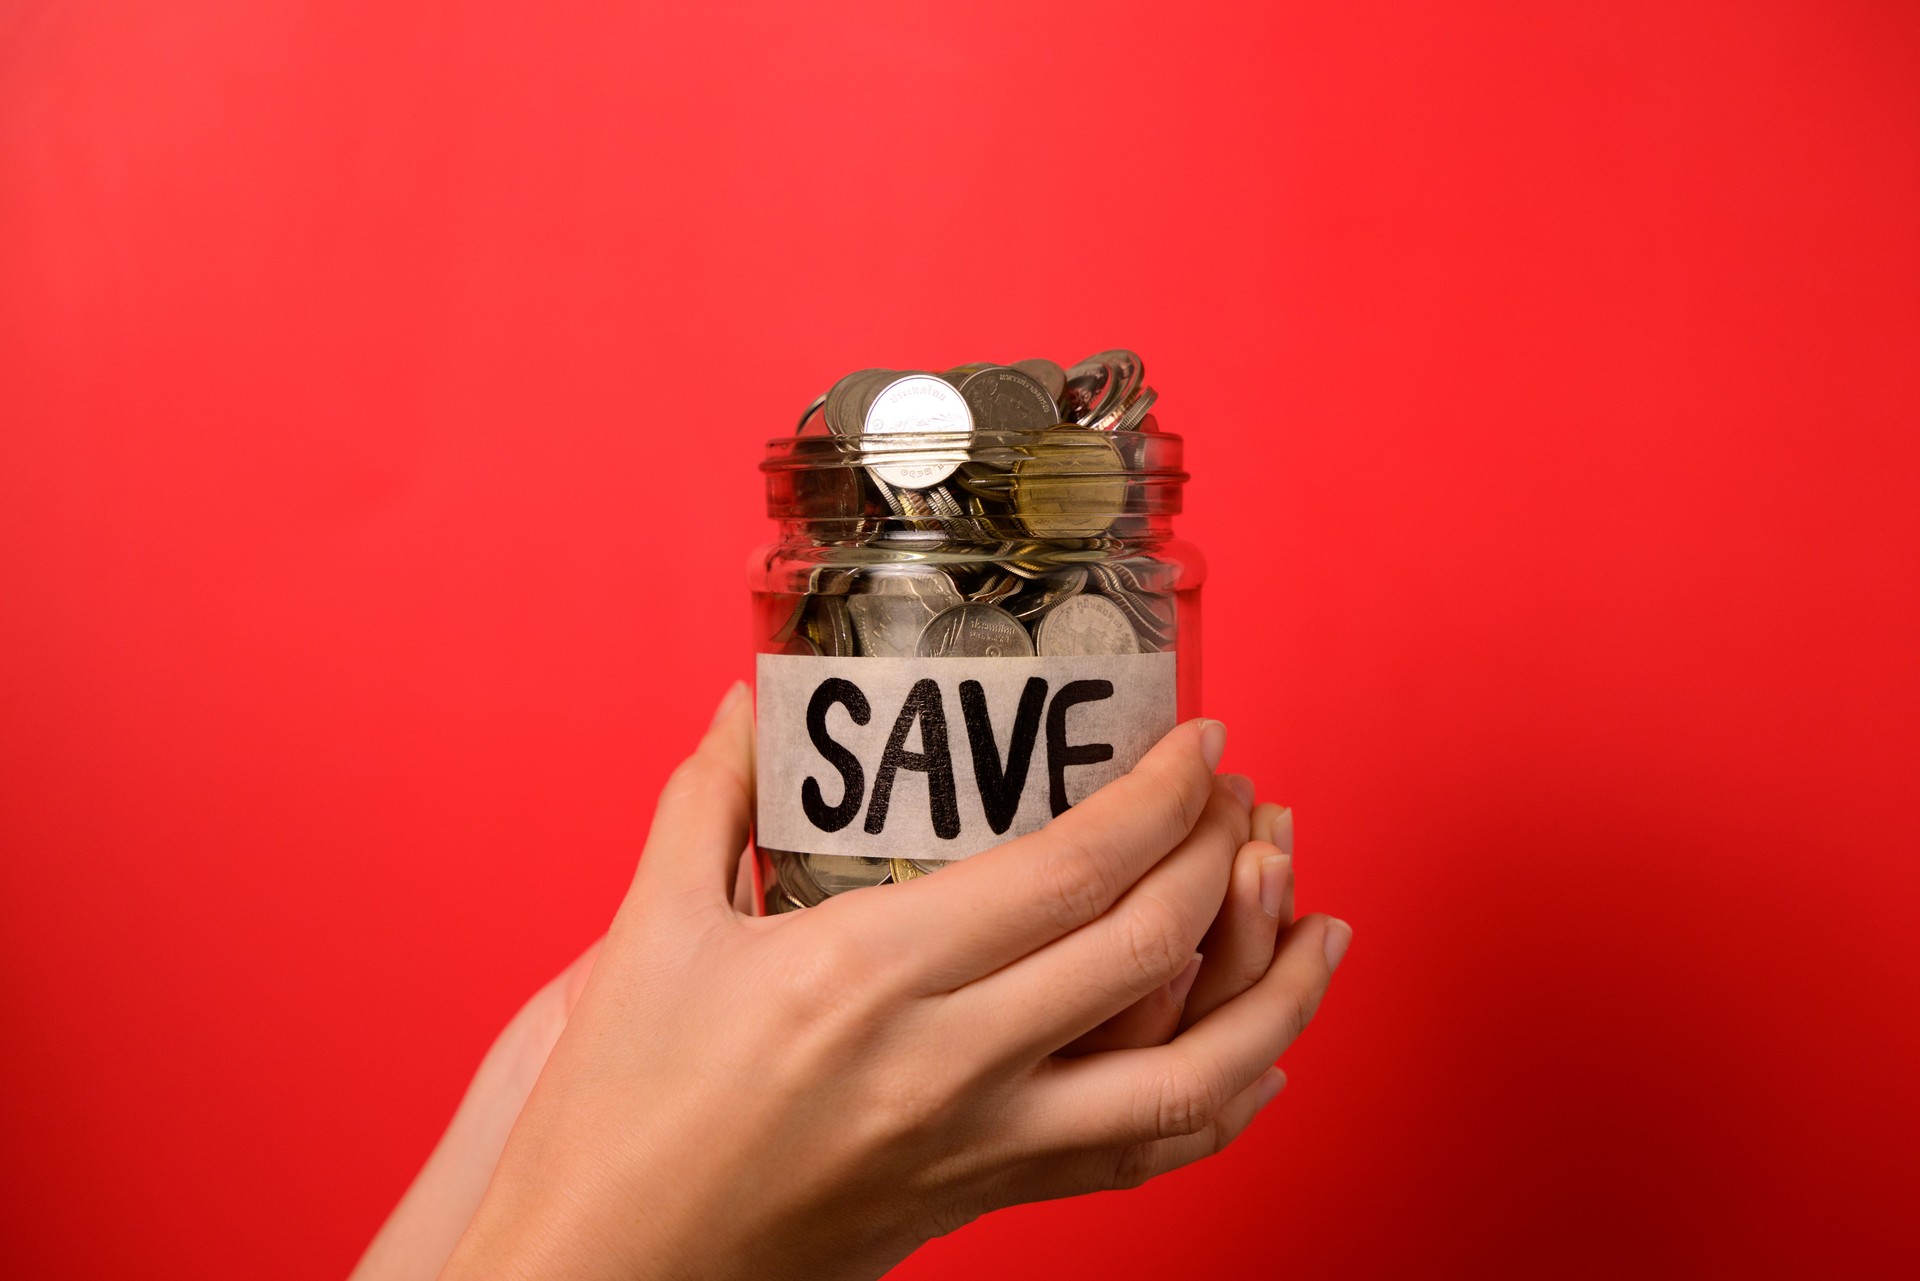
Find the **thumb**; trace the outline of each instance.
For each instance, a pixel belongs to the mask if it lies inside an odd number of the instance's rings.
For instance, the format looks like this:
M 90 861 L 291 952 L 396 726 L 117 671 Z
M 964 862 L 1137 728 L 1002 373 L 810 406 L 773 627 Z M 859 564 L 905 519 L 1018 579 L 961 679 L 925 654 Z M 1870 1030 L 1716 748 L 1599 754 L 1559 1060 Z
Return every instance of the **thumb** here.
M 737 867 L 750 830 L 753 790 L 752 702 L 745 682 L 736 681 L 722 698 L 708 730 L 692 754 L 676 768 L 661 791 L 630 895 L 664 893 L 689 896 L 723 906 L 730 906 Z

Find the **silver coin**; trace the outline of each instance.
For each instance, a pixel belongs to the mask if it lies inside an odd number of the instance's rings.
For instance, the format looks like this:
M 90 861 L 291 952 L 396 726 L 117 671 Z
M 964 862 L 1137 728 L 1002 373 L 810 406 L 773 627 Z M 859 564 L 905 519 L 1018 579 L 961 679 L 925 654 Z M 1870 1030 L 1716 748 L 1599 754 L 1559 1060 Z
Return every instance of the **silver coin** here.
M 1066 371 L 1066 380 L 1061 402 L 1064 420 L 1080 424 L 1098 407 L 1105 404 L 1112 381 L 1112 370 L 1097 357 L 1090 357 Z
M 967 375 L 959 388 L 971 412 L 976 429 L 986 431 L 1041 431 L 1055 425 L 1059 419 L 1058 408 L 1054 399 L 1040 383 L 1018 370 L 1001 367 L 989 367 Z
M 1149 652 L 1164 650 L 1172 643 L 1177 630 L 1177 611 L 1169 594 L 1155 591 L 1143 586 L 1132 570 L 1118 563 L 1099 563 L 1090 567 L 1095 582 L 1103 593 L 1128 617 L 1139 635 L 1142 649 Z
M 859 889 L 887 883 L 891 876 L 891 865 L 888 859 L 851 856 L 812 854 L 800 856 L 812 880 L 827 897 Z
M 917 656 L 924 658 L 955 657 L 1033 657 L 1034 649 L 1030 637 L 1020 622 L 998 606 L 969 603 L 947 610 L 929 622 L 917 644 Z
M 1067 386 L 1063 398 L 1063 408 L 1074 423 L 1103 430 L 1112 430 L 1120 414 L 1133 399 L 1142 383 L 1145 368 L 1137 354 L 1122 348 L 1097 353 L 1083 360 L 1067 371 Z
M 1006 603 L 1006 608 L 1017 618 L 1030 625 L 1037 619 L 1059 604 L 1080 594 L 1085 588 L 1087 574 L 1084 567 L 1070 567 L 1035 580 Z M 1019 575 L 1009 575 L 1016 582 L 1020 581 Z
M 973 603 L 996 604 L 1020 591 L 1023 581 L 1019 576 L 1004 572 L 998 572 L 989 577 L 985 582 L 969 595 L 967 599 Z
M 970 362 L 941 372 L 938 376 L 957 388 L 961 387 L 970 375 L 978 371 L 995 367 L 991 362 Z
M 899 488 L 919 490 L 946 480 L 967 457 L 966 439 L 953 444 L 906 445 L 892 451 L 871 437 L 935 434 L 968 437 L 973 429 L 973 417 L 961 392 L 933 374 L 915 373 L 894 378 L 878 390 L 864 416 L 865 463 L 872 474 Z
M 1042 656 L 1112 655 L 1138 653 L 1139 647 L 1134 625 L 1120 608 L 1102 597 L 1081 594 L 1057 603 L 1040 621 L 1035 632 L 1038 652 Z
M 1052 360 L 1041 358 L 1032 358 L 1013 362 L 1010 367 L 1025 374 L 1043 387 L 1054 401 L 1057 409 L 1065 390 L 1066 375 L 1062 367 Z
M 886 377 L 891 371 L 876 369 L 866 369 L 849 374 L 838 380 L 828 392 L 824 408 L 827 425 L 835 435 L 849 436 L 859 433 L 864 406 L 857 404 L 857 399 L 864 387 L 877 376 Z
M 1136 431 L 1157 400 L 1157 393 L 1150 387 L 1142 387 L 1132 402 L 1119 415 L 1113 430 L 1118 431 Z
M 870 572 L 861 579 L 862 591 L 848 598 L 847 605 L 853 620 L 860 655 L 870 657 L 916 657 L 919 637 L 934 616 L 962 603 L 962 597 L 949 576 L 941 569 L 924 567 L 889 567 Z
M 812 597 L 813 604 L 806 627 L 806 635 L 822 655 L 829 657 L 853 657 L 856 652 L 855 636 L 846 598 L 835 596 Z

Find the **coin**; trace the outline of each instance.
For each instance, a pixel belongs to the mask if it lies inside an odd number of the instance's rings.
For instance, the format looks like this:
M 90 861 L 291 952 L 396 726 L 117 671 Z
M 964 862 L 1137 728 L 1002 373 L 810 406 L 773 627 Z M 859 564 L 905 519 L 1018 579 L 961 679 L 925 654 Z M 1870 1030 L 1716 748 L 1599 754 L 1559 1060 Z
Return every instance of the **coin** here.
M 1061 406 L 1067 420 L 1078 423 L 1083 422 L 1099 405 L 1103 405 L 1112 382 L 1112 370 L 1096 357 L 1090 357 L 1067 370 Z
M 999 572 L 991 575 L 969 594 L 967 599 L 973 603 L 996 604 L 1019 591 L 1023 582 L 1019 576 L 1003 572 Z
M 1119 607 L 1102 597 L 1082 594 L 1059 603 L 1042 618 L 1035 632 L 1037 651 L 1043 657 L 1128 654 L 1140 652 L 1134 624 Z
M 876 375 L 885 376 L 891 372 L 879 369 L 866 369 L 849 374 L 838 380 L 828 392 L 824 409 L 827 423 L 834 434 L 844 436 L 858 434 L 862 418 L 850 412 L 862 388 Z
M 1177 612 L 1166 593 L 1157 592 L 1143 586 L 1132 570 L 1118 563 L 1104 563 L 1091 566 L 1091 572 L 1100 589 L 1129 619 L 1140 636 L 1142 649 L 1151 652 L 1165 649 L 1172 643 L 1177 631 Z
M 957 388 L 961 386 L 971 374 L 981 370 L 994 367 L 991 362 L 971 362 L 942 371 L 939 376 Z
M 902 858 L 892 858 L 890 862 L 892 880 L 896 883 L 901 883 L 927 875 L 937 870 L 942 864 L 925 862 Z
M 848 598 L 847 605 L 853 620 L 860 654 L 870 657 L 915 657 L 919 637 L 933 617 L 963 602 L 949 575 L 934 567 L 890 567 L 872 571 L 861 579 L 863 591 Z
M 1118 431 L 1131 431 L 1138 430 L 1141 423 L 1147 416 L 1157 399 L 1157 393 L 1151 387 L 1142 387 L 1139 393 L 1120 415 L 1113 430 Z
M 1108 528 L 1122 510 L 1127 481 L 1123 462 L 1107 435 L 1082 428 L 1060 427 L 1047 432 L 1028 449 L 1028 457 L 1014 466 L 1013 497 L 1015 511 L 1025 528 L 1036 538 L 1053 539 L 1095 536 Z
M 1061 603 L 1079 594 L 1085 588 L 1087 572 L 1083 567 L 1071 567 L 1032 581 L 1006 604 L 1007 610 L 1024 623 L 1030 623 Z
M 933 374 L 915 373 L 895 378 L 879 389 L 865 415 L 863 426 L 867 467 L 873 475 L 899 488 L 920 489 L 946 480 L 967 457 L 966 441 L 886 449 L 871 437 L 935 434 L 969 436 L 973 429 L 972 414 L 959 391 Z
M 1119 415 L 1132 400 L 1141 384 L 1144 371 L 1143 363 L 1135 353 L 1122 349 L 1113 349 L 1087 357 L 1067 371 L 1067 383 L 1062 407 L 1074 423 L 1102 430 L 1112 430 Z
M 818 596 L 813 598 L 813 607 L 807 620 L 806 635 L 823 655 L 829 657 L 853 657 L 857 649 L 853 627 L 845 598 L 834 596 Z
M 977 430 L 1010 431 L 1043 431 L 1059 422 L 1059 411 L 1054 399 L 1040 383 L 1020 371 L 1002 367 L 988 367 L 969 374 L 959 386 L 970 410 Z
M 807 872 L 825 895 L 830 896 L 886 883 L 892 877 L 889 859 L 838 855 L 810 854 L 798 856 L 804 861 Z
M 1054 361 L 1042 358 L 1031 358 L 1014 362 L 1010 367 L 1025 374 L 1043 387 L 1055 403 L 1057 408 L 1065 390 L 1066 380 L 1065 371 Z
M 1034 649 L 1026 630 L 1016 618 L 997 606 L 968 603 L 949 609 L 930 621 L 917 644 L 917 656 L 924 658 L 955 657 L 1033 657 Z

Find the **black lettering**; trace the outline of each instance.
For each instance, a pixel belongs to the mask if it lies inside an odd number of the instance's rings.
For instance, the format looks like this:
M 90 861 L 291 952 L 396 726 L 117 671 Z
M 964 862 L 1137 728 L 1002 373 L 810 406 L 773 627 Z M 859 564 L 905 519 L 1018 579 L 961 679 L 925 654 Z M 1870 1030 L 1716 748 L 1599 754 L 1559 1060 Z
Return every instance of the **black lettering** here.
M 864 825 L 866 833 L 880 835 L 887 817 L 895 775 L 901 768 L 927 773 L 933 828 L 940 839 L 955 839 L 960 830 L 955 779 L 949 747 L 943 700 L 936 680 L 924 677 L 912 686 L 889 737 L 877 772 Z M 903 745 L 915 721 L 920 723 L 921 752 L 909 752 Z
M 1064 774 L 1066 767 L 1106 762 L 1114 757 L 1114 748 L 1108 743 L 1068 744 L 1066 734 L 1066 712 L 1075 705 L 1110 698 L 1114 692 L 1112 682 L 1105 680 L 1078 680 L 1066 683 L 1054 697 L 1048 709 L 1046 730 L 1051 814 L 1057 816 L 1069 809 Z
M 1029 676 L 1019 701 L 1004 767 L 1000 758 L 982 685 L 970 679 L 959 684 L 959 693 L 970 746 L 976 782 L 989 825 L 996 835 L 1007 832 L 1021 802 L 1049 686 L 1043 678 Z
M 827 731 L 826 717 L 833 704 L 843 704 L 855 725 L 867 725 L 871 715 L 869 703 L 863 692 L 851 682 L 840 678 L 829 678 L 821 683 L 810 699 L 806 720 L 809 737 L 815 748 L 840 774 L 843 782 L 843 794 L 839 803 L 830 807 L 825 804 L 820 784 L 809 775 L 801 786 L 802 807 L 810 822 L 824 833 L 844 829 L 858 813 L 864 790 L 864 770 L 858 758 L 848 749 L 833 739 Z

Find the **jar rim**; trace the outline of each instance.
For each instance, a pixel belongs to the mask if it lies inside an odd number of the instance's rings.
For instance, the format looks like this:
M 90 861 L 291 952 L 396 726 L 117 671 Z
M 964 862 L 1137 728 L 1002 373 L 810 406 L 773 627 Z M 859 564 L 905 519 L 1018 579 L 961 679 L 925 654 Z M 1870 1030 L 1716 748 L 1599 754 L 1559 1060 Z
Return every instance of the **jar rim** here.
M 965 432 L 879 433 L 856 435 L 794 435 L 767 439 L 760 470 L 767 473 L 840 468 L 886 466 L 907 460 L 1012 467 L 1029 464 L 1057 447 L 1075 448 L 1098 441 L 1107 445 L 1114 466 L 1074 468 L 1082 476 L 1122 475 L 1162 485 L 1183 483 L 1190 477 L 1182 468 L 1183 439 L 1179 434 L 1158 430 L 1104 431 L 1067 424 L 1038 430 L 978 430 Z

